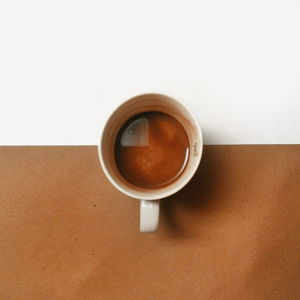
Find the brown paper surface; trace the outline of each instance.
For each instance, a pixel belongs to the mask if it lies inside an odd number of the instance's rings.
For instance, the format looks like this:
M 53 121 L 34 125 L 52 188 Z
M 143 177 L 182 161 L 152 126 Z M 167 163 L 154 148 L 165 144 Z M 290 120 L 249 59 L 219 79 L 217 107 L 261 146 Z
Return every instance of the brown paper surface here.
M 300 145 L 267 146 L 243 145 L 239 146 L 205 146 L 202 162 L 194 179 L 179 193 L 162 201 L 159 232 L 152 234 L 139 234 L 139 201 L 122 195 L 110 184 L 101 171 L 95 146 L 51 147 L 0 147 L 0 299 L 300 299 Z

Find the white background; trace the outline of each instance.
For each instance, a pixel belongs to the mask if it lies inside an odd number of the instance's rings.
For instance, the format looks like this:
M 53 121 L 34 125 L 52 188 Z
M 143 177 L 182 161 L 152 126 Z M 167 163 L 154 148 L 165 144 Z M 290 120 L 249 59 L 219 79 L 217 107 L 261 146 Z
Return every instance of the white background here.
M 300 143 L 300 1 L 283 0 L 279 1 L 254 0 L 244 1 L 188 1 L 144 0 L 70 1 L 61 0 L 55 1 L 26 1 L 0 0 L 0 145 L 97 144 L 101 127 L 113 108 L 128 97 L 145 92 L 163 92 L 188 103 L 198 115 L 203 130 L 206 144 L 267 143 Z

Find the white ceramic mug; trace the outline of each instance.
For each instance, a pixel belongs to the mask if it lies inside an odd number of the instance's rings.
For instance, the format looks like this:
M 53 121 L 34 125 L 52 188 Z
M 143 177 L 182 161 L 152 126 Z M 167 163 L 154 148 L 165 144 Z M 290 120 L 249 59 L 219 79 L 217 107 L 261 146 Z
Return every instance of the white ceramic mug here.
M 142 94 L 129 99 L 124 102 L 114 110 L 105 125 L 102 132 L 98 149 L 99 157 L 101 165 L 105 174 L 111 183 L 121 192 L 129 196 L 140 200 L 140 231 L 147 233 L 155 232 L 157 230 L 159 221 L 159 200 L 176 193 L 188 183 L 196 171 L 201 160 L 203 145 L 203 141 L 201 129 L 197 120 L 193 112 L 183 103 L 168 96 L 160 94 Z M 166 113 L 177 119 L 183 126 L 187 134 L 189 142 L 189 156 L 184 170 L 179 177 L 168 185 L 161 188 L 153 189 L 147 189 L 134 186 L 123 178 L 117 167 L 114 153 L 115 141 L 118 133 L 123 124 L 130 118 L 135 115 L 146 111 L 158 111 Z

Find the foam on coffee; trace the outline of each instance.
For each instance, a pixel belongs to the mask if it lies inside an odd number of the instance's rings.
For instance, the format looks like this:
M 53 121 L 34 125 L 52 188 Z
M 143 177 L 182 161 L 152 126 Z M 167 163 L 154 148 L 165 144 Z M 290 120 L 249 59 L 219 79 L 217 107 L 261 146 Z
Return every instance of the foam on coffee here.
M 158 188 L 166 186 L 178 178 L 182 173 L 186 165 L 189 154 L 189 141 L 185 130 L 179 121 L 170 115 L 159 111 L 149 111 L 134 116 L 125 122 L 118 134 L 115 143 L 115 158 L 118 169 L 122 176 L 129 182 L 137 187 L 146 188 Z

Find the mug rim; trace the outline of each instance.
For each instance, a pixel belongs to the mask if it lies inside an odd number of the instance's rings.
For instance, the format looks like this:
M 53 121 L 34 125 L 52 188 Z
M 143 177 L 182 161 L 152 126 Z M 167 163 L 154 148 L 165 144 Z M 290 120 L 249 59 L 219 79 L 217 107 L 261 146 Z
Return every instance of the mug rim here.
M 130 197 L 141 200 L 159 200 L 165 198 L 174 194 L 180 190 L 189 182 L 196 172 L 199 166 L 202 157 L 203 147 L 203 136 L 201 128 L 198 119 L 195 114 L 189 106 L 183 101 L 162 93 L 142 93 L 131 97 L 117 105 L 112 111 L 106 120 L 100 134 L 100 141 L 98 144 L 98 153 L 99 159 L 103 172 L 114 187 L 124 194 Z M 199 136 L 201 144 L 198 149 L 198 154 L 197 159 L 194 165 L 193 169 L 189 170 L 187 176 L 184 181 L 180 184 L 174 186 L 171 190 L 160 193 L 159 192 L 154 195 L 146 195 L 142 197 L 136 194 L 125 189 L 116 182 L 107 169 L 102 155 L 102 142 L 104 133 L 109 120 L 112 116 L 120 107 L 133 99 L 133 98 L 145 96 L 149 96 L 151 95 L 156 96 L 165 97 L 184 106 L 187 111 L 192 118 L 193 125 L 197 128 L 197 132 Z M 151 190 L 150 188 L 146 190 Z

